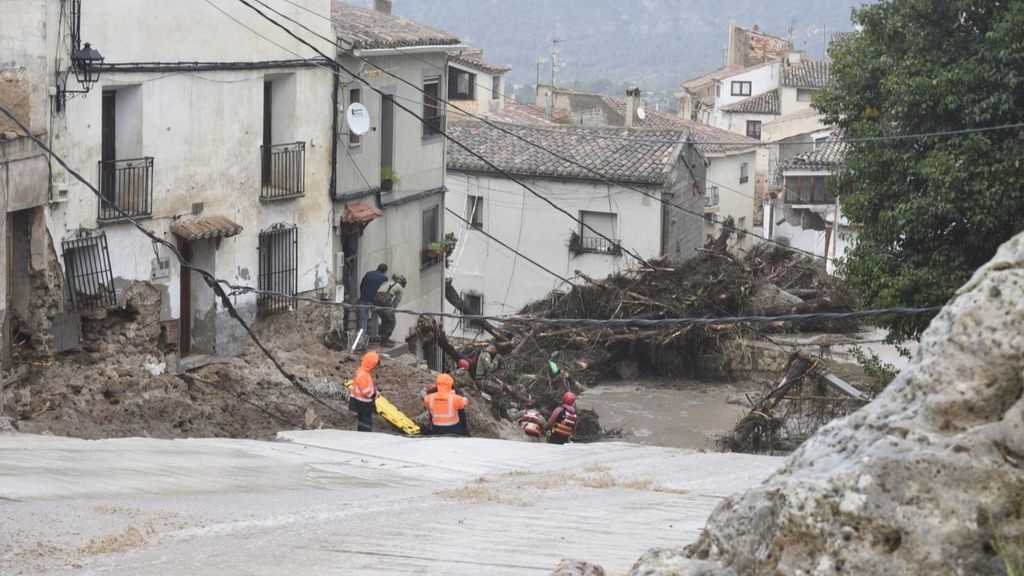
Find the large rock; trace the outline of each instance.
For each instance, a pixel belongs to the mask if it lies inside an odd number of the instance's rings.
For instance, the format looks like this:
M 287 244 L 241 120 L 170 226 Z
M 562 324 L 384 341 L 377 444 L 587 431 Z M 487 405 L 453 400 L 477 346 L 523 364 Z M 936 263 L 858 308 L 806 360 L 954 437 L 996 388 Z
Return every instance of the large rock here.
M 994 259 L 975 274 L 925 332 L 916 358 L 875 401 L 849 417 L 826 426 L 795 452 L 780 470 L 760 487 L 727 499 L 714 511 L 700 540 L 686 551 L 690 564 L 676 555 L 666 555 L 663 566 L 647 556 L 631 574 L 671 573 L 676 574 L 1002 574 L 1005 569 L 994 549 L 994 529 L 1010 542 L 1021 542 L 1024 490 L 1024 234 L 1003 245 Z

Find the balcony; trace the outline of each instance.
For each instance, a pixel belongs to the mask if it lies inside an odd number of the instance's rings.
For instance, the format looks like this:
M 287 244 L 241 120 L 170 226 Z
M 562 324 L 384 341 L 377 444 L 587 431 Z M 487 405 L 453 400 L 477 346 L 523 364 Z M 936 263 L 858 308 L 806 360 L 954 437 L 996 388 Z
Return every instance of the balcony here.
M 717 186 L 712 186 L 707 189 L 705 193 L 705 201 L 704 205 L 706 208 L 711 207 L 717 207 L 719 204 L 719 191 Z
M 104 200 L 99 203 L 98 220 L 102 222 L 116 221 L 127 217 L 138 218 L 152 216 L 153 157 L 146 157 L 134 159 L 99 161 L 100 192 Z
M 270 201 L 297 197 L 304 194 L 304 165 L 305 145 L 304 141 L 295 143 L 266 146 L 261 146 L 261 200 Z
M 582 237 L 574 231 L 570 239 L 570 251 L 575 254 L 585 254 L 583 253 L 622 255 L 621 243 L 618 239 L 612 240 L 606 239 L 602 237 Z

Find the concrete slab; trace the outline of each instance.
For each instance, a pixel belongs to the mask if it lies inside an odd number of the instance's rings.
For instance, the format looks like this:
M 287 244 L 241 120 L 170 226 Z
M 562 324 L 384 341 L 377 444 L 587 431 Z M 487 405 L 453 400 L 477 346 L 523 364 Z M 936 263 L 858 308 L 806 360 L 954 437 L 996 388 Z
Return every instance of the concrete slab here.
M 171 441 L 144 439 L 89 441 L 44 436 L 0 435 L 0 574 L 124 574 L 157 573 L 218 574 L 546 574 L 564 557 L 586 558 L 622 572 L 647 548 L 684 545 L 696 537 L 708 514 L 724 496 L 760 482 L 781 464 L 781 458 L 695 452 L 617 443 L 559 446 L 482 439 L 418 438 L 324 430 L 283 433 L 278 442 L 211 439 Z

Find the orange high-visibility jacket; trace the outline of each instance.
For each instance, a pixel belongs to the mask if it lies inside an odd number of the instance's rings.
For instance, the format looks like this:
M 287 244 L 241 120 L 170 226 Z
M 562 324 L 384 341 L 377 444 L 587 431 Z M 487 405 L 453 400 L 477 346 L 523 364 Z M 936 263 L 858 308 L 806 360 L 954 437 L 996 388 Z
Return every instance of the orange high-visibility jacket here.
M 353 385 L 351 389 L 351 396 L 357 401 L 369 403 L 374 402 L 376 393 L 375 386 L 371 374 L 372 370 L 379 364 L 379 357 L 376 352 L 370 351 L 365 354 L 360 367 L 357 371 L 353 381 Z
M 459 420 L 458 410 L 465 408 L 469 402 L 468 398 L 455 394 L 452 390 L 454 382 L 451 376 L 446 374 L 440 374 L 436 382 L 438 391 L 427 395 L 424 399 L 424 404 L 431 416 L 432 423 L 436 426 L 449 426 L 458 424 Z

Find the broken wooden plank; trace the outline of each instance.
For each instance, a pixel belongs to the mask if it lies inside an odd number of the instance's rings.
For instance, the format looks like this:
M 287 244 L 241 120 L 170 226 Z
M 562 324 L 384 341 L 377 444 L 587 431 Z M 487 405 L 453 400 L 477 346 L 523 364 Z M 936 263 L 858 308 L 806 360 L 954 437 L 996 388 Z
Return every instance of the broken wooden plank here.
M 867 401 L 871 399 L 865 393 L 831 373 L 828 373 L 823 376 L 824 381 L 828 384 L 835 390 L 845 395 L 858 400 Z

